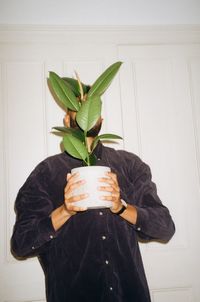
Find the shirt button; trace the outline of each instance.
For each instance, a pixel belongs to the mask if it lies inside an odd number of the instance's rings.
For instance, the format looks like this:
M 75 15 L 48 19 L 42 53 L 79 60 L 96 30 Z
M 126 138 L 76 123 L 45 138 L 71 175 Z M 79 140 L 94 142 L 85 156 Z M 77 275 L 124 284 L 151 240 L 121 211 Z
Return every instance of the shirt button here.
M 32 250 L 36 249 L 34 248 L 36 247 L 32 246 Z
M 105 240 L 106 238 L 107 237 L 103 235 L 102 238 L 102 240 Z
M 111 292 L 113 289 L 113 287 L 108 288 L 110 289 Z
M 101 217 L 103 214 L 103 212 L 100 211 L 99 214 Z
M 108 266 L 109 262 L 108 259 L 107 261 L 106 259 L 105 262 Z
M 141 227 L 137 227 L 137 231 L 141 231 Z
M 54 238 L 53 235 L 50 235 L 49 238 L 52 239 Z

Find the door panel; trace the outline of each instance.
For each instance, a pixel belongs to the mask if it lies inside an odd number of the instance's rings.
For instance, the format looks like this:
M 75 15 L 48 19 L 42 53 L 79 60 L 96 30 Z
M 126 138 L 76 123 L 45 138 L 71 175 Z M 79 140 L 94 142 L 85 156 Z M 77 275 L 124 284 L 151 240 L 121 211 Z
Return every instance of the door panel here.
M 200 295 L 200 280 L 199 276 L 200 266 L 198 255 L 200 248 L 200 239 L 196 232 L 199 227 L 200 194 L 199 189 L 199 140 L 200 136 L 199 127 L 200 113 L 199 115 L 200 89 L 198 84 L 200 68 L 199 69 L 200 46 L 166 46 L 119 46 L 119 58 L 126 63 L 120 73 L 120 80 L 122 101 L 123 123 L 125 131 L 125 148 L 140 155 L 151 166 L 154 180 L 158 187 L 158 193 L 163 201 L 169 208 L 176 224 L 176 234 L 168 244 L 152 243 L 142 246 L 143 257 L 150 286 L 152 290 L 152 301 L 199 301 Z

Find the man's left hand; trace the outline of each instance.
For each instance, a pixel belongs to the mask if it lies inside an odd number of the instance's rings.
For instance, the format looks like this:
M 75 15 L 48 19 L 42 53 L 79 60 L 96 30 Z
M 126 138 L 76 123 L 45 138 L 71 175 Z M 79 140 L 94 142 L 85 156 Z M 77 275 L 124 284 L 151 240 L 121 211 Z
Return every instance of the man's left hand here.
M 112 172 L 106 172 L 106 177 L 100 178 L 99 181 L 104 183 L 107 185 L 101 186 L 99 188 L 100 191 L 110 192 L 112 194 L 106 195 L 101 197 L 101 199 L 109 201 L 112 201 L 112 207 L 110 208 L 111 212 L 116 213 L 122 208 L 122 205 L 120 197 L 120 190 L 116 174 Z

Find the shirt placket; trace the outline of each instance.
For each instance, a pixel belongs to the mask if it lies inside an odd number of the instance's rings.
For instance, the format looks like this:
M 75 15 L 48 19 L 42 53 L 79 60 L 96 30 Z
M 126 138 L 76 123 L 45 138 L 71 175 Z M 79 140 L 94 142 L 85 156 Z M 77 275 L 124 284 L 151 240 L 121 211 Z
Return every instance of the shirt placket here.
M 114 276 L 113 271 L 112 256 L 110 252 L 111 236 L 108 231 L 107 222 L 108 209 L 100 209 L 98 213 L 99 219 L 102 220 L 101 222 L 102 227 L 100 232 L 99 235 L 99 239 L 101 242 L 101 247 L 102 251 L 101 256 L 102 265 L 104 268 L 103 270 L 105 275 L 106 289 L 105 288 L 106 294 L 106 296 L 110 297 L 108 301 L 114 301 L 114 296 L 116 295 L 115 291 Z

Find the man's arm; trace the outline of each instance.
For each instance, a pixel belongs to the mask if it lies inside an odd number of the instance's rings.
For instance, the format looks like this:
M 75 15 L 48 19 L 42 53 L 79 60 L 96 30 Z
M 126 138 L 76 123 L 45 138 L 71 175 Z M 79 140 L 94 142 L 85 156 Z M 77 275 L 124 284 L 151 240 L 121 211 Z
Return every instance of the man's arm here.
M 115 214 L 121 210 L 123 205 L 122 204 L 120 193 L 120 190 L 116 174 L 111 172 L 106 173 L 106 175 L 108 177 L 102 178 L 99 181 L 107 184 L 99 187 L 99 190 L 102 191 L 106 192 L 110 192 L 110 194 L 108 195 L 103 196 L 102 199 L 112 201 L 113 205 L 110 209 L 113 214 Z M 127 208 L 124 212 L 120 214 L 120 216 L 132 224 L 136 224 L 137 218 L 137 209 L 133 206 L 129 204 L 127 204 Z
M 133 200 L 131 205 L 129 201 L 130 200 L 126 200 L 127 204 L 127 208 L 119 215 L 124 219 L 135 226 L 135 228 L 141 238 L 149 240 L 153 239 L 167 241 L 172 237 L 175 231 L 175 227 L 171 217 L 169 211 L 161 202 L 157 194 L 156 188 L 155 184 L 151 180 L 151 173 L 149 168 L 146 164 L 142 163 L 139 170 L 137 170 L 135 174 L 137 175 L 136 180 L 134 184 L 135 192 L 135 200 L 133 206 Z M 123 207 L 120 196 L 120 190 L 119 185 L 117 179 L 117 175 L 114 173 L 108 172 L 106 176 L 110 178 L 103 178 L 100 180 L 108 185 L 100 186 L 99 190 L 105 191 L 105 195 L 103 199 L 112 201 L 114 206 L 110 209 L 113 214 L 116 214 Z M 110 192 L 110 195 L 106 195 L 106 192 Z
M 70 197 L 71 190 L 76 187 L 83 185 L 81 181 L 77 182 L 75 174 L 72 178 L 70 174 L 67 177 L 67 183 L 64 194 L 64 203 L 53 211 L 53 203 L 48 193 L 49 184 L 46 180 L 49 173 L 44 162 L 41 162 L 31 174 L 23 186 L 19 191 L 15 204 L 16 214 L 17 214 L 12 236 L 11 241 L 11 251 L 15 257 L 32 257 L 44 252 L 49 249 L 52 242 L 58 235 L 58 231 L 64 223 L 74 215 L 78 211 L 83 211 L 87 209 L 73 206 L 73 202 L 77 201 L 86 197 L 88 195 L 82 195 L 74 197 Z

